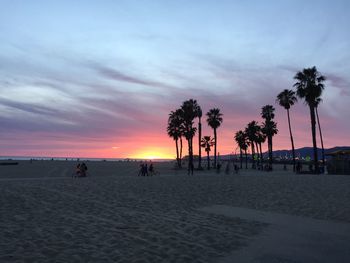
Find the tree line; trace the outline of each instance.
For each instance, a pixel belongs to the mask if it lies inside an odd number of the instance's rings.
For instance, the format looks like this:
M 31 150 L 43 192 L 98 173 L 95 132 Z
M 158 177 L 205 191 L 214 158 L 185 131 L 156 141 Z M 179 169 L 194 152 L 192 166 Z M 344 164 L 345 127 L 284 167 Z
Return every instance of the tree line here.
M 217 167 L 217 130 L 223 122 L 223 115 L 218 108 L 212 108 L 206 113 L 207 123 L 213 130 L 214 138 L 210 136 L 202 136 L 202 110 L 197 101 L 192 99 L 183 102 L 180 108 L 173 111 L 169 114 L 167 129 L 168 135 L 175 140 L 176 148 L 176 154 L 177 166 L 181 168 L 183 143 L 182 138 L 187 139 L 188 149 L 188 172 L 193 174 L 193 138 L 198 130 L 198 169 L 202 169 L 202 163 L 201 148 L 203 148 L 207 154 L 207 168 L 210 169 L 210 161 L 209 154 L 213 145 L 214 147 L 214 167 Z M 296 73 L 294 77 L 296 81 L 293 86 L 296 90 L 285 89 L 277 95 L 276 102 L 287 111 L 287 117 L 292 150 L 293 166 L 294 172 L 296 165 L 296 158 L 290 118 L 290 108 L 297 102 L 297 98 L 302 99 L 309 108 L 310 113 L 312 141 L 313 146 L 314 172 L 319 174 L 319 166 L 317 153 L 316 130 L 316 120 L 318 125 L 321 142 L 322 152 L 322 164 L 325 165 L 323 140 L 318 111 L 318 107 L 322 101 L 321 96 L 324 89 L 324 82 L 326 78 L 320 74 L 315 66 L 311 68 L 306 68 Z M 243 168 L 243 152 L 245 156 L 245 165 L 248 169 L 248 155 L 247 153 L 250 146 L 252 159 L 252 168 L 261 167 L 263 163 L 262 145 L 267 139 L 268 153 L 268 169 L 272 171 L 273 157 L 273 136 L 278 133 L 277 124 L 274 120 L 275 114 L 275 108 L 271 105 L 266 105 L 261 108 L 260 116 L 264 119 L 261 125 L 255 120 L 248 123 L 244 130 L 240 130 L 235 133 L 234 139 L 240 150 L 240 167 Z M 198 129 L 195 126 L 194 120 L 198 118 Z
M 175 140 L 176 148 L 176 154 L 177 166 L 181 168 L 182 164 L 182 155 L 183 143 L 182 138 L 187 139 L 188 149 L 188 172 L 193 174 L 193 139 L 197 131 L 194 120 L 198 118 L 198 135 L 199 140 L 198 147 L 199 145 L 198 154 L 199 152 L 198 161 L 198 169 L 202 169 L 201 147 L 207 152 L 208 168 L 210 170 L 209 153 L 211 149 L 211 146 L 214 146 L 214 167 L 217 163 L 217 130 L 223 121 L 222 114 L 218 108 L 211 108 L 206 114 L 207 120 L 206 118 L 207 124 L 214 130 L 214 137 L 212 140 L 210 136 L 204 136 L 202 139 L 202 125 L 201 121 L 202 115 L 202 110 L 197 101 L 193 99 L 188 100 L 183 102 L 180 108 L 170 112 L 168 120 L 167 131 L 168 135 Z

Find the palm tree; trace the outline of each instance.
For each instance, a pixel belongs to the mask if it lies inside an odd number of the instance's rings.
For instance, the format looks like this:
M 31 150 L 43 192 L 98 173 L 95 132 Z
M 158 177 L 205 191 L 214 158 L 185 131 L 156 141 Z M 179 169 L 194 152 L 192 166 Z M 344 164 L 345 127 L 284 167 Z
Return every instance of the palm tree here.
M 240 149 L 240 167 L 242 170 L 243 155 L 243 151 L 245 151 L 246 159 L 246 169 L 247 167 L 247 154 L 248 142 L 246 133 L 241 130 L 237 132 L 236 133 L 234 137 L 236 142 Z
M 263 160 L 262 145 L 266 140 L 266 135 L 263 133 L 262 128 L 260 125 L 258 131 L 257 129 L 256 139 L 257 145 L 259 146 L 260 156 L 260 160 L 262 166 L 263 164 Z
M 269 168 L 271 171 L 272 167 L 273 158 L 272 154 L 273 150 L 272 143 L 272 137 L 276 134 L 278 133 L 277 124 L 273 120 L 269 121 L 266 120 L 263 124 L 262 129 L 262 131 L 266 136 L 268 140 L 268 144 L 269 160 Z
M 320 137 L 322 150 L 322 164 L 324 168 L 325 165 L 325 159 L 324 148 L 322 132 L 320 123 L 319 119 L 318 108 L 319 105 L 322 101 L 322 99 L 320 98 L 317 99 L 317 104 L 315 108 L 316 117 L 318 125 Z
M 292 90 L 284 89 L 282 92 L 277 95 L 276 103 L 277 102 L 278 102 L 280 106 L 284 107 L 287 111 L 287 114 L 289 129 L 290 136 L 292 148 L 293 166 L 293 171 L 295 172 L 296 161 L 295 158 L 295 150 L 293 137 L 291 127 L 290 119 L 290 115 L 289 111 L 290 107 L 294 105 L 297 101 L 297 97 L 295 96 L 295 92 Z
M 211 151 L 211 147 L 215 144 L 214 141 L 214 139 L 209 136 L 204 136 L 201 140 L 200 146 L 204 148 L 207 154 L 207 168 L 209 171 L 210 167 L 210 161 L 209 152 Z
M 179 115 L 179 110 L 175 110 L 177 111 L 171 111 L 171 113 L 169 114 L 167 130 L 168 135 L 175 140 L 176 146 L 176 156 L 177 164 L 180 169 L 181 166 L 181 160 L 179 157 L 179 152 L 178 141 L 180 137 L 181 139 L 181 131 L 182 121 L 180 113 Z
M 206 115 L 207 115 L 207 122 L 210 127 L 214 130 L 214 143 L 215 141 L 214 150 L 214 165 L 216 168 L 217 162 L 217 129 L 221 124 L 223 121 L 223 117 L 222 119 L 223 114 L 221 112 L 220 114 L 220 109 L 216 108 L 213 108 L 208 111 Z
M 301 71 L 297 72 L 294 78 L 298 81 L 294 85 L 297 90 L 297 96 L 300 98 L 305 100 L 305 103 L 309 106 L 311 123 L 312 138 L 313 146 L 315 173 L 319 173 L 318 160 L 317 150 L 316 135 L 316 124 L 315 109 L 318 104 L 318 99 L 321 97 L 324 86 L 323 82 L 327 79 L 320 74 L 315 66 L 311 68 L 306 68 Z
M 193 120 L 197 117 L 198 112 L 197 114 L 198 105 L 196 100 L 190 99 L 191 100 L 184 101 L 181 107 L 182 113 L 184 131 L 184 135 L 186 139 L 188 142 L 188 156 L 189 154 L 188 172 L 189 174 L 193 173 L 193 138 L 195 134 L 197 128 L 193 127 L 193 123 L 194 124 Z
M 273 150 L 272 145 L 272 138 L 277 132 L 277 126 L 275 122 L 273 120 L 275 115 L 274 114 L 275 108 L 271 105 L 266 105 L 262 107 L 261 116 L 266 120 L 263 124 L 263 131 L 267 138 L 268 142 L 269 163 L 269 169 L 272 169 L 273 156 L 272 155 Z
M 234 138 L 240 150 L 240 167 L 242 170 L 243 155 L 243 151 L 241 146 L 242 144 L 244 133 L 245 132 L 241 131 L 242 130 L 236 132 Z
M 200 106 L 198 104 L 197 110 L 196 108 L 198 120 L 198 136 L 199 140 L 198 147 L 199 145 L 198 154 L 198 168 L 199 170 L 202 169 L 201 164 L 201 134 L 202 128 L 201 124 L 202 110 Z
M 257 122 L 255 121 L 251 121 L 247 126 L 245 129 L 245 132 L 249 141 L 250 146 L 251 146 L 252 164 L 252 168 L 254 169 L 256 168 L 255 163 L 255 147 L 254 145 L 257 139 L 257 131 L 259 130 L 259 126 Z
M 249 142 L 247 134 L 244 131 L 244 136 L 243 140 L 244 140 L 242 144 L 242 149 L 244 150 L 245 154 L 245 168 L 248 169 L 248 156 L 247 152 L 249 145 L 250 147 L 250 142 Z

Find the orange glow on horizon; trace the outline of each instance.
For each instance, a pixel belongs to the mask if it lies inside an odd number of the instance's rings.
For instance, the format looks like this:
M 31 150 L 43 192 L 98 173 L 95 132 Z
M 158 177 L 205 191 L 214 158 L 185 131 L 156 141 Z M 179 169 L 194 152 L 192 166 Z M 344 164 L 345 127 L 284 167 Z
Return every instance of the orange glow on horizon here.
M 152 159 L 150 160 L 157 159 L 173 159 L 175 158 L 174 154 L 169 152 L 169 149 L 165 148 L 144 148 L 146 149 L 141 149 L 134 153 L 131 153 L 129 157 L 129 158 L 142 159 Z

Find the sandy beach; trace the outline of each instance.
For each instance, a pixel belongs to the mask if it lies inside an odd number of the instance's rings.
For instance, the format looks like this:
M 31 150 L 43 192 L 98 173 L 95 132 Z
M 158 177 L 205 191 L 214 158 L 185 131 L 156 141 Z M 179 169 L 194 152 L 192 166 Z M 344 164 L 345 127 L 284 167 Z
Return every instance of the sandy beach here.
M 242 169 L 239 174 L 221 172 L 207 171 L 196 172 L 194 176 L 188 176 L 185 170 L 173 170 L 174 163 L 156 163 L 155 167 L 161 174 L 151 177 L 138 176 L 139 162 L 86 162 L 88 167 L 88 178 L 72 178 L 76 162 L 70 161 L 20 161 L 18 165 L 0 167 L 0 262 L 332 262 L 350 262 L 350 177 L 338 175 L 296 175 L 277 166 L 272 173 Z

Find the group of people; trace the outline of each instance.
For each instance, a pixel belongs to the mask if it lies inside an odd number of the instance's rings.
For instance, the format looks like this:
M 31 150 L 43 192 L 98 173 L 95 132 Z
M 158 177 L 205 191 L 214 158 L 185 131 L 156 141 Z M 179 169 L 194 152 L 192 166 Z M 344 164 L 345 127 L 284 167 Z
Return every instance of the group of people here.
M 80 163 L 77 164 L 75 172 L 74 177 L 86 177 L 87 175 L 87 171 L 88 169 L 85 163 L 84 162 L 80 164 Z
M 149 167 L 147 163 L 141 163 L 140 165 L 140 169 L 138 175 L 139 176 L 153 176 L 155 173 L 154 167 L 152 162 L 151 164 L 150 162 Z

